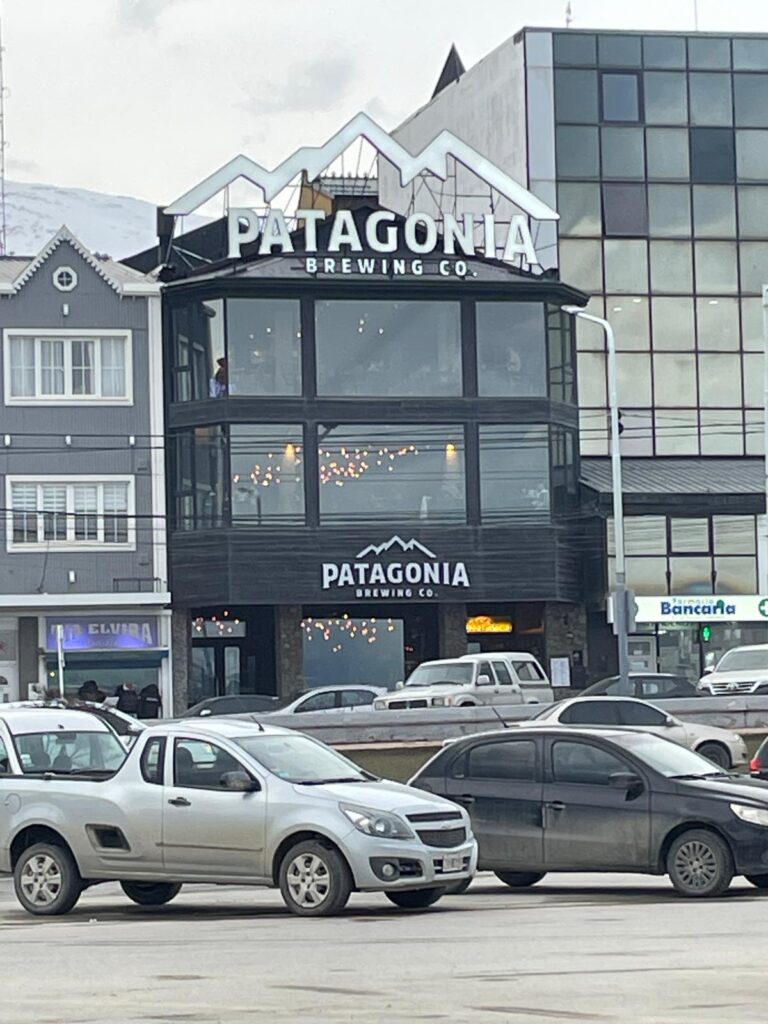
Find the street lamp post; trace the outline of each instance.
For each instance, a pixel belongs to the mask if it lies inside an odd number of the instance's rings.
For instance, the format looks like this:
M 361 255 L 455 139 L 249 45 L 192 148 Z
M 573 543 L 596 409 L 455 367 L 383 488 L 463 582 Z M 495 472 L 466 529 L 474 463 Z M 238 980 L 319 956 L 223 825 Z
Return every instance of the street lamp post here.
M 764 382 L 763 411 L 763 428 L 765 475 L 765 493 L 766 505 L 763 522 L 763 534 L 764 538 L 762 555 L 765 563 L 763 567 L 765 578 L 759 580 L 758 589 L 768 595 L 768 285 L 764 285 L 762 291 L 762 299 L 763 313 L 762 324 L 763 328 Z
M 615 559 L 615 582 L 613 608 L 618 650 L 618 665 L 622 692 L 627 692 L 629 667 L 627 606 L 622 477 L 619 437 L 619 413 L 617 393 L 616 349 L 614 332 L 608 320 L 585 312 L 581 307 L 567 305 L 562 307 L 564 312 L 597 324 L 604 330 L 607 346 L 608 392 L 610 427 Z M 766 400 L 768 403 L 768 369 L 766 375 Z M 768 475 L 765 483 L 768 490 Z

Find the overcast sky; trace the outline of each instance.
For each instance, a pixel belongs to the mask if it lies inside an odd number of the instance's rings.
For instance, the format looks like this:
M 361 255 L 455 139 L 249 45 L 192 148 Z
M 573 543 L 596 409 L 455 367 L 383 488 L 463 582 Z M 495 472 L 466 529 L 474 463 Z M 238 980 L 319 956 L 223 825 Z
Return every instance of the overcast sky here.
M 451 43 L 455 42 L 467 68 L 524 25 L 563 25 L 566 0 L 1 0 L 5 56 L 8 176 L 13 180 L 77 186 L 167 203 L 239 151 L 271 166 L 302 144 L 319 144 L 362 108 L 390 129 L 429 98 Z M 574 27 L 619 27 L 693 30 L 695 0 L 572 0 Z M 698 0 L 699 29 L 707 31 L 768 31 L 767 0 Z

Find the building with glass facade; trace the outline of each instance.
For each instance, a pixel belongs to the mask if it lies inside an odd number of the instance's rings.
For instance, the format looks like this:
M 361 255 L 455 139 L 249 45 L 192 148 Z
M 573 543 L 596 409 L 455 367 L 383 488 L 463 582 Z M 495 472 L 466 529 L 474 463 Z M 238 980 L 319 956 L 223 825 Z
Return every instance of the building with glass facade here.
M 538 29 L 525 29 L 466 72 L 443 76 L 439 92 L 393 134 L 414 152 L 443 125 L 482 150 L 560 212 L 558 227 L 543 225 L 536 240 L 551 269 L 592 296 L 588 310 L 611 320 L 617 339 L 622 454 L 625 458 L 628 580 L 639 595 L 754 595 L 766 591 L 762 483 L 763 427 L 762 287 L 768 280 L 768 37 Z M 581 321 L 577 333 L 582 507 L 604 521 L 585 544 L 585 600 L 589 623 L 588 668 L 594 677 L 613 669 L 613 644 L 605 613 L 613 563 L 610 491 L 606 353 L 601 329 Z M 738 643 L 768 641 L 767 625 L 759 614 L 758 621 L 702 620 L 701 624 L 671 620 L 640 624 L 633 646 L 634 666 L 686 672 L 695 677 L 714 654 Z M 403 210 L 415 200 L 385 166 L 381 174 L 382 203 Z M 415 208 L 433 209 L 440 202 L 421 193 Z
M 424 659 L 464 654 L 468 649 L 528 649 L 544 660 L 584 646 L 585 619 L 580 609 L 582 520 L 579 511 L 575 339 L 563 303 L 587 301 L 585 295 L 549 276 L 533 275 L 485 257 L 467 257 L 457 276 L 443 276 L 437 256 L 425 255 L 415 264 L 400 243 L 384 273 L 358 272 L 381 255 L 364 247 L 348 274 L 306 273 L 303 231 L 292 235 L 295 253 L 228 257 L 213 228 L 175 244 L 164 291 L 171 570 L 177 664 L 189 664 L 188 703 L 219 693 L 275 692 L 284 695 L 329 682 L 393 685 Z M 379 209 L 371 199 L 353 210 L 358 227 Z M 193 251 L 207 260 L 190 269 L 187 256 Z M 329 227 L 322 225 L 319 247 L 327 252 Z M 402 239 L 403 221 L 393 217 L 395 233 Z

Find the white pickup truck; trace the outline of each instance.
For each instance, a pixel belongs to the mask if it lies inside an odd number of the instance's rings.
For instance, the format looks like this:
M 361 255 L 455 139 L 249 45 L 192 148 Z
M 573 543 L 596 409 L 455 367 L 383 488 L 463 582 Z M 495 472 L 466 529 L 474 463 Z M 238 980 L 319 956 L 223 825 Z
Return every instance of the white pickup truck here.
M 424 662 L 416 668 L 401 688 L 377 698 L 374 702 L 374 710 L 402 710 L 420 708 L 453 707 L 467 707 L 492 704 L 546 703 L 553 701 L 553 691 L 547 678 L 535 657 L 527 653 L 506 652 L 502 653 L 464 655 L 458 658 Z

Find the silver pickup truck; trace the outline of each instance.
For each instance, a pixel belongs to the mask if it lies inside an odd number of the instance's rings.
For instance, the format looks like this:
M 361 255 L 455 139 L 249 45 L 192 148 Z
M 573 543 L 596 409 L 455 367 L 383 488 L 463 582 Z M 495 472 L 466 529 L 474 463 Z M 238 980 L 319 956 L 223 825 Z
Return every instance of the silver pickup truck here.
M 25 910 L 41 916 L 71 911 L 84 889 L 103 881 L 119 881 L 127 897 L 142 905 L 162 905 L 176 896 L 184 882 L 278 886 L 288 909 L 301 916 L 339 914 L 353 891 L 382 891 L 397 907 L 425 908 L 475 874 L 478 851 L 467 812 L 442 798 L 374 777 L 319 741 L 290 730 L 237 720 L 185 720 L 144 730 L 129 753 L 108 725 L 91 715 L 69 709 L 0 710 L 0 873 L 13 874 L 16 894 Z

